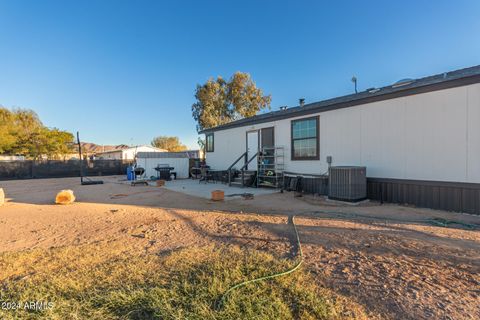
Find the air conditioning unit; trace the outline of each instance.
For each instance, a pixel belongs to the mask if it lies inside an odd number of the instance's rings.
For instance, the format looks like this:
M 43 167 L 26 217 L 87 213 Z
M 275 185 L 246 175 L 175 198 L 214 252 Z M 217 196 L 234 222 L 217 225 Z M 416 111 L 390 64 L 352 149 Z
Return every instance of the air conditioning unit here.
M 328 197 L 330 199 L 353 202 L 364 200 L 367 196 L 366 167 L 352 166 L 335 166 L 329 168 L 329 192 Z

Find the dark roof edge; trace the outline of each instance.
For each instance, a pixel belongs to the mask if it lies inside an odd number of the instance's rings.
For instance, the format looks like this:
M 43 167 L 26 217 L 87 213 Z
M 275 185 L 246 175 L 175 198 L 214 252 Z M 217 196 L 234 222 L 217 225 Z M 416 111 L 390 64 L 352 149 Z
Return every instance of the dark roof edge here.
M 467 75 L 463 77 L 450 79 L 438 82 L 428 83 L 423 85 L 406 88 L 400 88 L 397 90 L 358 98 L 339 102 L 335 102 L 336 98 L 326 100 L 306 105 L 303 107 L 295 107 L 286 111 L 291 111 L 295 109 L 293 112 L 278 112 L 278 114 L 270 114 L 258 115 L 264 117 L 258 118 L 258 116 L 250 117 L 212 128 L 201 130 L 199 134 L 207 133 L 229 129 L 280 120 L 318 113 L 360 105 L 387 100 L 408 96 L 436 91 L 480 83 L 480 74 Z M 361 93 L 349 96 L 355 96 L 363 94 Z M 417 82 L 423 79 L 418 79 Z M 331 100 L 331 103 L 327 103 Z

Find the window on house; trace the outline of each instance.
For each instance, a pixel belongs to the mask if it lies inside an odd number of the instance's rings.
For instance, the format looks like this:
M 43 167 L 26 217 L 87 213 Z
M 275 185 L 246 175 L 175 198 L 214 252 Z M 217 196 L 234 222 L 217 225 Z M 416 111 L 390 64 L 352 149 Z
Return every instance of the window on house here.
M 212 133 L 208 133 L 210 134 L 206 134 L 206 152 L 214 152 L 214 134 Z
M 292 160 L 319 160 L 319 139 L 318 135 L 319 129 L 319 117 L 311 117 L 313 118 L 308 118 L 296 120 L 291 121 L 291 150 Z

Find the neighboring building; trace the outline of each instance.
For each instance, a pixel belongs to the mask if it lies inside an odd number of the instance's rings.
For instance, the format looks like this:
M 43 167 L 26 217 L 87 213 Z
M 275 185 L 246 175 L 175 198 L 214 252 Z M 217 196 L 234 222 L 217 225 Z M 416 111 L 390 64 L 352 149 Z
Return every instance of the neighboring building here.
M 181 153 L 183 152 L 187 154 L 189 159 L 202 159 L 204 158 L 204 154 L 203 150 L 199 149 L 201 150 L 187 150 L 179 152 L 177 153 Z
M 100 145 L 92 143 L 86 142 L 81 142 L 82 152 L 82 157 L 85 159 L 89 159 L 91 158 L 98 153 L 101 153 L 109 151 L 126 149 L 130 147 L 129 146 L 124 144 L 116 145 Z M 76 156 L 72 157 L 73 158 L 78 158 L 78 148 L 76 148 Z
M 414 80 L 406 79 L 386 87 L 369 89 L 359 93 L 258 115 L 202 131 L 206 136 L 206 161 L 213 169 L 226 169 L 246 151 L 251 155 L 264 146 L 284 147 L 284 170 L 298 174 L 322 175 L 328 171 L 327 157 L 331 157 L 333 166 L 354 165 L 367 167 L 369 198 L 401 203 L 411 203 L 420 206 L 465 212 L 480 213 L 480 66 L 459 70 Z M 256 163 L 248 169 L 256 169 Z
M 167 152 L 167 150 L 163 149 L 156 148 L 152 146 L 144 145 L 138 146 L 125 148 L 118 150 L 113 150 L 102 152 L 98 152 L 94 155 L 96 159 L 112 160 L 134 160 L 138 152 Z
M 166 166 L 173 167 L 177 178 L 180 179 L 188 178 L 190 174 L 190 170 L 196 159 L 200 159 L 200 154 L 199 150 L 185 150 L 187 151 L 171 152 L 141 152 L 137 153 L 137 165 L 144 168 L 146 177 L 157 176 L 157 171 L 155 171 L 155 167 L 162 166 Z
M 81 142 L 82 154 L 82 159 L 93 159 L 97 153 L 103 153 L 109 151 L 116 151 L 124 149 L 129 148 L 129 146 L 124 144 L 116 145 L 100 145 L 88 142 Z M 79 160 L 79 151 L 76 143 L 73 148 L 72 153 L 65 155 L 63 155 L 59 158 L 67 160 Z

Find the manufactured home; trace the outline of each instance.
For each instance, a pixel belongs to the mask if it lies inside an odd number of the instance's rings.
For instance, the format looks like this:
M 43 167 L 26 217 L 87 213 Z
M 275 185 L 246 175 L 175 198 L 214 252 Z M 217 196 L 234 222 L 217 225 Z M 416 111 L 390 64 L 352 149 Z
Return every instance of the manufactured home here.
M 406 79 L 385 87 L 373 88 L 354 94 L 298 106 L 261 114 L 202 131 L 206 141 L 206 163 L 215 170 L 225 170 L 233 166 L 258 173 L 258 180 L 262 180 L 260 171 L 277 178 L 293 175 L 303 176 L 306 180 L 310 179 L 305 192 L 315 192 L 317 183 L 323 183 L 321 178 L 328 175 L 329 166 L 364 166 L 367 171 L 368 198 L 388 202 L 412 204 L 417 206 L 480 214 L 480 66 L 477 66 L 418 79 Z

